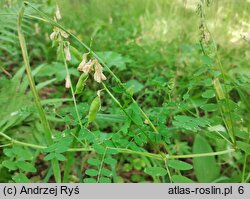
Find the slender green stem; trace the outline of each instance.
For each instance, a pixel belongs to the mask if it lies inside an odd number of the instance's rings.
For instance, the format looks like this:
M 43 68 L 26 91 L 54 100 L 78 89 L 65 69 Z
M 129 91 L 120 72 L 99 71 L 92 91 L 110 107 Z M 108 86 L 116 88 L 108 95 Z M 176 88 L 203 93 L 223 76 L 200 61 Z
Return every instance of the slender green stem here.
M 0 145 L 0 148 L 9 147 L 7 146 L 12 146 L 14 144 L 12 143 L 7 143 L 9 144 Z
M 24 146 L 36 149 L 43 149 L 47 148 L 46 146 L 42 146 L 34 144 L 30 144 L 30 143 L 23 142 L 13 139 L 7 135 L 2 132 L 0 132 L 0 135 L 4 137 L 4 138 L 8 140 L 13 144 L 21 145 Z
M 210 36 L 213 44 L 216 58 L 217 65 L 219 66 L 219 69 L 222 75 L 222 78 L 224 82 L 223 87 L 224 87 L 225 95 L 224 97 L 224 93 L 222 89 L 223 98 L 225 98 L 226 104 L 226 106 L 222 105 L 222 106 L 224 113 L 228 113 L 229 117 L 229 121 L 226 117 L 225 120 L 225 124 L 228 130 L 229 136 L 231 137 L 234 147 L 236 147 L 236 139 L 233 121 L 232 116 L 230 109 L 229 100 L 229 95 L 226 84 L 226 75 L 224 71 L 218 51 L 218 50 L 215 44 L 215 40 L 213 36 L 209 30 L 208 26 L 207 26 L 205 13 L 204 6 L 204 1 L 201 1 L 201 17 L 206 29 Z M 219 79 L 215 78 L 217 79 L 215 79 L 216 84 L 215 83 L 214 86 L 218 96 L 219 96 L 219 100 L 221 100 L 220 93 L 217 92 L 216 85 L 217 84 L 220 88 L 221 86 Z M 203 50 L 204 54 L 207 54 L 204 52 Z
M 243 181 L 247 183 L 250 179 L 250 173 L 249 173 L 245 181 Z
M 126 115 L 128 115 L 126 111 L 125 111 L 123 107 L 120 103 L 110 91 L 104 83 L 102 81 L 102 84 L 105 90 L 113 100 L 119 107 L 119 108 L 123 110 Z
M 139 155 L 151 158 L 159 160 L 163 160 L 162 156 L 158 154 L 148 153 L 149 152 L 134 151 L 129 149 L 123 148 L 119 148 L 109 147 L 107 148 L 112 149 L 118 151 L 120 153 L 128 154 L 132 154 Z
M 162 154 L 156 154 L 140 151 L 134 151 L 129 149 L 123 148 L 107 147 L 107 149 L 110 149 L 115 150 L 120 153 L 128 154 L 132 154 L 139 155 L 147 157 L 154 159 L 165 161 L 169 159 L 189 158 L 203 157 L 212 156 L 222 155 L 225 154 L 232 153 L 236 150 L 234 149 L 229 149 L 221 151 L 208 153 L 193 154 L 183 155 L 167 155 L 163 156 Z M 12 143 L 36 149 L 45 149 L 48 147 L 39 145 L 31 144 L 15 140 L 5 134 L 1 132 L 0 131 L 0 135 L 4 137 L 8 140 L 12 142 Z M 75 151 L 81 152 L 85 152 L 94 151 L 94 149 L 90 147 L 88 148 L 71 148 L 66 151 L 77 152 Z
M 216 152 L 206 153 L 195 154 L 181 155 L 172 155 L 170 156 L 166 155 L 166 158 L 169 159 L 173 159 L 188 158 L 204 157 L 210 156 L 214 156 L 226 154 L 231 153 L 235 151 L 235 149 L 230 149 L 221 151 Z
M 107 149 L 107 147 L 106 147 L 103 155 L 102 158 L 98 173 L 97 180 L 97 184 L 99 182 L 102 170 L 103 166 L 103 163 L 106 155 Z
M 73 87 L 72 84 L 70 73 L 68 67 L 67 61 L 66 60 L 64 55 L 64 63 L 67 75 L 69 78 L 70 83 L 70 87 L 72 98 L 74 103 L 74 107 L 77 115 L 78 122 L 82 130 L 83 126 L 81 120 L 81 119 L 78 109 L 76 100 Z
M 167 164 L 167 161 L 166 160 L 164 161 L 165 165 L 168 175 L 170 181 L 172 184 L 172 178 L 169 168 Z
M 234 144 L 229 140 L 223 135 L 218 131 L 217 130 L 213 130 L 227 142 L 232 146 Z M 211 127 L 211 125 L 208 126 Z
M 81 118 L 79 113 L 75 96 L 74 91 L 70 74 L 68 66 L 64 52 L 62 52 L 64 61 L 64 63 L 67 75 L 65 75 L 69 78 L 70 84 L 70 88 L 73 101 L 78 121 L 78 123 L 81 129 L 83 129 L 84 128 L 82 124 Z M 68 182 L 69 180 L 69 176 L 71 168 L 71 166 L 74 160 L 74 153 L 70 152 L 68 152 L 66 156 L 67 156 L 67 160 L 64 167 L 65 169 L 64 168 L 63 182 Z M 78 133 L 74 134 L 72 132 L 72 135 L 74 138 L 72 145 L 72 147 L 75 147 L 77 143 L 78 139 Z M 77 131 L 79 132 L 79 128 Z
M 23 58 L 30 86 L 35 101 L 36 107 L 37 107 L 41 122 L 44 128 L 44 130 L 46 141 L 49 145 L 53 144 L 52 133 L 49 124 L 42 106 L 40 100 L 38 93 L 36 89 L 30 66 L 28 54 L 25 39 L 21 28 L 22 20 L 24 12 L 24 7 L 22 7 L 19 12 L 18 17 L 18 21 L 17 25 L 18 35 L 19 40 Z M 58 160 L 53 159 L 55 160 L 51 160 L 53 169 L 56 182 L 61 182 L 61 177 L 59 164 Z
M 247 160 L 247 156 L 248 156 L 246 152 L 244 156 L 244 162 L 243 167 L 242 171 L 243 169 L 242 173 L 242 177 L 241 182 L 243 183 L 245 179 L 245 175 Z
M 130 96 L 133 102 L 139 107 L 140 111 L 148 123 L 151 128 L 153 129 L 156 134 L 160 134 L 159 133 L 157 129 L 147 115 L 138 104 L 134 99 L 132 96 Z

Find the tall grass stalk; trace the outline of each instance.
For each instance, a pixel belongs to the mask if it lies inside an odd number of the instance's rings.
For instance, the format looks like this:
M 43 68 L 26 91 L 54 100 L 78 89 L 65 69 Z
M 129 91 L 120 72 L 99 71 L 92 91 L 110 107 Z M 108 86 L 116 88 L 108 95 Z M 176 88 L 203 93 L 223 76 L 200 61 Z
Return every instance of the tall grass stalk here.
M 47 144 L 49 145 L 53 144 L 52 133 L 49 124 L 42 106 L 40 100 L 38 93 L 35 86 L 34 79 L 32 75 L 27 49 L 25 40 L 24 35 L 23 35 L 21 26 L 22 24 L 22 20 L 24 12 L 24 7 L 22 7 L 19 12 L 18 17 L 18 21 L 17 25 L 18 35 L 19 40 L 23 58 L 26 70 L 27 75 L 34 99 L 40 118 L 42 124 L 44 129 L 44 132 Z M 61 182 L 61 176 L 59 164 L 58 160 L 55 159 L 51 160 L 51 161 L 56 182 Z
M 213 50 L 215 54 L 215 60 L 219 70 L 221 72 L 223 81 L 223 89 L 220 81 L 218 77 L 214 78 L 213 83 L 216 93 L 217 97 L 217 101 L 224 100 L 225 100 L 225 105 L 222 105 L 222 110 L 221 114 L 230 137 L 235 148 L 236 146 L 236 138 L 235 134 L 234 125 L 232 117 L 231 110 L 229 102 L 229 93 L 227 89 L 226 82 L 226 75 L 223 69 L 220 56 L 219 55 L 218 50 L 216 46 L 215 40 L 213 36 L 209 30 L 208 26 L 206 22 L 205 8 L 205 1 L 201 0 L 200 1 L 200 5 L 198 8 L 200 13 L 201 23 L 205 28 L 206 29 L 201 31 L 207 31 L 211 39 L 213 46 Z M 205 55 L 206 55 L 205 49 L 204 48 L 202 42 L 201 43 L 202 50 Z M 229 118 L 225 115 L 229 114 Z

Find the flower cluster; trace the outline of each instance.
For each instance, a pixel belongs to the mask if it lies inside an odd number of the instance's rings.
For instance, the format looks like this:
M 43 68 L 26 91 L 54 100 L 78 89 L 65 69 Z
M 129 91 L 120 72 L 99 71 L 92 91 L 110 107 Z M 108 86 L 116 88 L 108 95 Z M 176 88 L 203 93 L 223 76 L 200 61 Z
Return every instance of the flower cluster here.
M 53 46 L 54 45 L 54 41 L 57 45 L 59 42 L 58 51 L 59 52 L 64 51 L 65 57 L 66 60 L 69 61 L 71 60 L 70 46 L 70 42 L 66 40 L 69 36 L 69 34 L 56 26 L 53 28 L 53 32 L 50 34 L 50 38 L 53 42 Z M 54 19 L 55 23 L 56 22 L 62 19 L 62 18 L 58 4 L 57 3 Z M 65 86 L 66 88 L 70 88 L 71 84 L 70 76 L 71 75 L 67 74 L 65 80 Z
M 86 53 L 84 54 L 83 55 L 82 60 L 77 69 L 82 72 L 86 74 L 89 74 L 92 70 L 96 71 L 94 73 L 94 80 L 99 83 L 107 79 L 103 73 L 103 68 L 101 64 L 100 64 L 96 58 L 88 60 L 88 54 L 90 53 Z
M 55 26 L 53 29 L 53 31 L 50 35 L 50 39 L 53 41 L 58 41 L 56 42 L 62 43 L 63 48 L 65 55 L 66 60 L 69 61 L 71 60 L 71 56 L 69 48 L 70 44 L 70 42 L 68 41 L 63 41 L 69 37 L 69 34 L 67 33 L 63 30 Z M 55 14 L 54 21 L 57 21 L 56 22 L 62 19 L 62 17 L 60 13 L 60 10 L 58 5 L 56 5 L 56 10 Z

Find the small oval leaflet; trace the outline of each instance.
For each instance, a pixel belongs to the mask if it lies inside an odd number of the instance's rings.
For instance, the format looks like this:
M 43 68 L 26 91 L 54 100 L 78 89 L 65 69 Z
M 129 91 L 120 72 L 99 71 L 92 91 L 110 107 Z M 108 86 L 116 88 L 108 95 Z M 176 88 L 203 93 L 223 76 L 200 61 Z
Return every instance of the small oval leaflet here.
M 173 175 L 172 177 L 172 181 L 175 183 L 191 183 L 194 182 L 190 179 L 184 176 L 180 175 Z
M 165 176 L 167 174 L 167 170 L 161 167 L 147 167 L 149 168 L 145 168 L 144 171 L 146 174 L 153 176 Z
M 36 168 L 33 166 L 34 165 L 28 162 L 22 161 L 18 161 L 17 163 L 16 161 L 16 166 L 20 169 L 26 172 L 36 172 L 37 171 Z
M 94 144 L 93 147 L 96 153 L 101 154 L 99 155 L 103 155 L 106 151 L 106 148 L 102 146 L 99 144 Z
M 215 97 L 215 93 L 214 90 L 206 90 L 202 95 L 203 98 L 211 98 Z
M 98 174 L 98 171 L 94 169 L 88 169 L 85 171 L 85 175 L 86 174 L 92 177 L 95 176 L 99 175 Z
M 102 162 L 98 159 L 90 158 L 92 159 L 88 159 L 87 163 L 88 161 L 88 164 L 95 166 L 99 166 L 101 163 Z
M 178 160 L 169 160 L 167 163 L 168 166 L 174 169 L 179 170 L 190 170 L 194 167 L 192 165 L 182 161 Z
M 96 179 L 92 178 L 85 178 L 84 181 L 86 183 L 96 183 Z

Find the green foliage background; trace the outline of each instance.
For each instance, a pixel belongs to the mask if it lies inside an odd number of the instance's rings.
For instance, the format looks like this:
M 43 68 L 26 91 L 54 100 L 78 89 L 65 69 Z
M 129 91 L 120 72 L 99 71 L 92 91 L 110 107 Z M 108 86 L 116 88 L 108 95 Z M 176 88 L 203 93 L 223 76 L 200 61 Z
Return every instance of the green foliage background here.
M 67 31 L 71 32 L 87 45 L 91 45 L 91 50 L 96 53 L 122 82 L 123 88 L 104 66 L 104 73 L 108 79 L 104 83 L 113 95 L 112 98 L 103 85 L 93 81 L 91 75 L 86 82 L 85 88 L 81 94 L 76 95 L 77 107 L 83 127 L 79 123 L 71 92 L 65 86 L 66 69 L 57 49 L 57 44 L 52 45 L 50 38 L 53 29 L 52 25 L 39 20 L 45 17 L 30 6 L 26 6 L 22 27 L 26 42 L 33 75 L 43 108 L 53 133 L 53 144 L 48 146 L 44 138 L 44 131 L 30 88 L 24 65 L 17 33 L 17 16 L 20 8 L 24 3 L 20 0 L 5 0 L 0 2 L 0 137 L 0 182 L 56 182 L 50 160 L 60 161 L 60 173 L 64 182 L 203 182 L 250 182 L 249 158 L 250 150 L 249 140 L 250 136 L 250 50 L 249 46 L 250 28 L 249 17 L 250 3 L 246 0 L 213 0 L 209 1 L 179 0 L 174 1 L 168 0 L 62 0 L 57 2 L 61 12 L 62 18 L 59 22 Z M 67 63 L 74 89 L 81 74 L 77 70 L 82 54 L 88 51 L 71 36 L 67 39 L 73 48 L 71 51 L 72 59 Z M 27 2 L 53 19 L 56 7 L 56 0 L 33 1 Z M 89 121 L 91 103 L 96 97 L 96 91 L 104 88 L 100 98 L 101 107 Z M 140 109 L 144 111 L 159 133 L 155 133 Z M 113 99 L 118 99 L 121 108 Z M 40 17 L 35 19 L 29 16 Z

